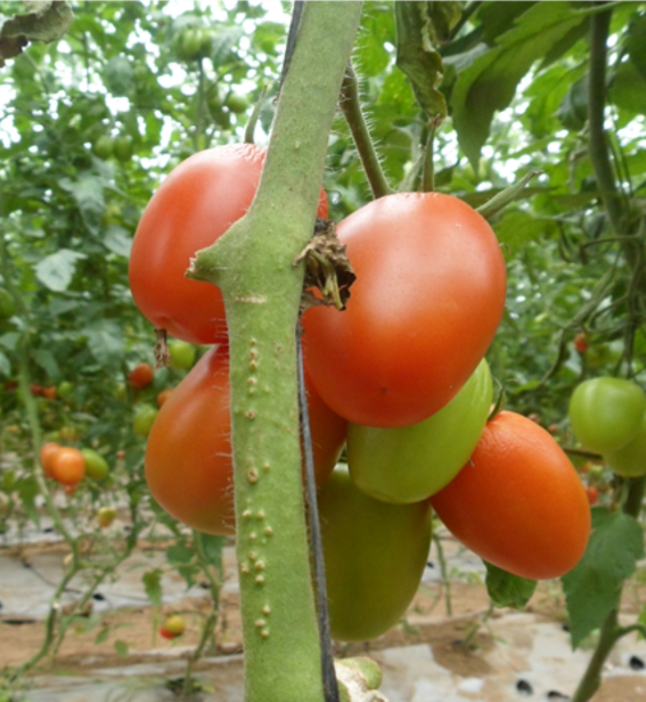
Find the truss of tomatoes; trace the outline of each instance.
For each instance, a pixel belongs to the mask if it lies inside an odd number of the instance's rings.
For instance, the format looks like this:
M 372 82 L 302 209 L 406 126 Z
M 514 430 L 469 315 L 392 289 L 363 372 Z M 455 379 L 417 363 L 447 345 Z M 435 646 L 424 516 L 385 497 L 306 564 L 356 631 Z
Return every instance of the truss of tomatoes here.
M 318 305 L 303 314 L 303 342 L 317 475 L 333 637 L 355 641 L 381 635 L 404 613 L 421 579 L 430 545 L 432 507 L 458 539 L 488 561 L 514 574 L 533 579 L 558 577 L 572 568 L 584 552 L 591 527 L 588 497 L 572 465 L 550 434 L 521 416 L 503 412 L 487 423 L 492 399 L 492 378 L 484 357 L 503 315 L 506 291 L 506 265 L 493 230 L 481 216 L 458 198 L 438 193 L 391 194 L 366 205 L 338 224 L 337 231 L 357 276 L 345 312 Z M 185 342 L 215 345 L 184 378 L 160 410 L 147 442 L 146 475 L 152 496 L 172 515 L 199 530 L 214 533 L 234 533 L 226 317 L 218 288 L 183 277 L 192 256 L 224 233 L 249 208 L 262 172 L 265 149 L 250 145 L 231 145 L 197 153 L 174 170 L 154 195 L 142 217 L 133 245 L 130 266 L 131 289 L 141 311 L 152 323 Z M 332 471 L 347 437 L 348 472 Z M 322 193 L 319 215 L 326 216 L 327 204 Z

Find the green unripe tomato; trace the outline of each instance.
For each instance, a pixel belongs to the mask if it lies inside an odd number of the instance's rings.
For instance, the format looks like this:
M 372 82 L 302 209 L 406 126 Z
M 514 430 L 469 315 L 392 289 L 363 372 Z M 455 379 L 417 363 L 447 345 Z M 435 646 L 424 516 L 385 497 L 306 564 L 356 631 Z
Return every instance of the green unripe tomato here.
M 113 139 L 108 135 L 100 135 L 93 145 L 93 151 L 96 156 L 104 160 L 110 158 L 113 154 L 113 147 L 114 149 Z
M 117 509 L 113 506 L 104 506 L 99 509 L 97 513 L 97 520 L 101 528 L 106 528 L 110 526 L 113 522 L 117 514 Z
M 187 342 L 179 340 L 173 340 L 168 343 L 168 347 L 171 357 L 171 368 L 178 370 L 185 370 L 190 368 L 194 365 L 196 354 L 195 346 Z
M 248 100 L 242 95 L 234 93 L 230 93 L 226 99 L 225 103 L 230 111 L 236 114 L 240 114 L 245 112 L 250 106 Z
M 643 414 L 640 424 L 636 434 L 631 441 L 618 451 L 605 453 L 604 458 L 606 462 L 615 473 L 624 477 L 638 477 L 646 475 L 646 413 Z
M 318 500 L 326 574 L 332 638 L 347 641 L 362 641 L 380 636 L 393 626 L 404 613 L 416 592 L 427 560 L 431 537 L 432 514 L 429 501 L 405 505 L 394 505 L 376 500 L 363 493 L 352 483 L 347 469 L 338 466 L 319 491 Z
M 132 137 L 126 134 L 123 134 L 116 137 L 114 140 L 113 148 L 115 157 L 122 163 L 128 162 L 132 158 L 133 152 L 133 142 Z
M 0 319 L 7 319 L 11 317 L 15 314 L 15 302 L 11 294 L 4 288 L 0 288 Z
M 361 490 L 375 498 L 397 504 L 417 502 L 426 499 L 443 488 L 454 478 L 467 462 L 476 445 L 485 425 L 492 400 L 492 378 L 487 362 L 483 359 L 468 381 L 459 392 L 447 405 L 427 419 L 417 424 L 394 428 L 378 428 L 349 424 L 347 444 L 348 463 L 352 479 Z
M 604 454 L 617 451 L 630 442 L 637 433 L 643 415 L 646 410 L 646 395 L 638 385 L 630 381 L 612 377 L 600 377 L 585 381 L 577 386 L 571 398 L 568 413 L 573 433 L 576 438 L 586 449 Z
M 88 448 L 82 448 L 81 452 L 85 459 L 86 465 L 86 475 L 99 482 L 104 480 L 107 476 L 109 472 L 109 467 L 107 462 L 102 456 L 92 449 Z
M 66 399 L 72 394 L 73 390 L 73 384 L 68 381 L 61 381 L 57 388 L 57 396 L 62 399 Z
M 147 437 L 153 425 L 159 411 L 154 407 L 150 405 L 142 405 L 136 409 L 133 424 L 134 431 L 141 436 Z

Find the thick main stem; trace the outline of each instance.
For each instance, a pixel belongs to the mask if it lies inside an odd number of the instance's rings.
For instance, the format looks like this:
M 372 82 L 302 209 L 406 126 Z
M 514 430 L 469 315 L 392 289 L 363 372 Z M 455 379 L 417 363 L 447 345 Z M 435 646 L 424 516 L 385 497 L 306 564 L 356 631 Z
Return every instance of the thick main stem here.
M 329 134 L 344 71 L 348 63 L 361 11 L 360 2 L 316 2 L 305 4 L 295 48 L 281 94 L 261 182 L 250 210 L 213 246 L 197 254 L 191 276 L 218 284 L 224 296 L 230 337 L 232 432 L 238 557 L 246 668 L 246 702 L 320 702 L 324 701 L 316 610 L 312 585 L 302 486 L 298 415 L 295 336 L 304 271 L 292 263 L 312 236 Z

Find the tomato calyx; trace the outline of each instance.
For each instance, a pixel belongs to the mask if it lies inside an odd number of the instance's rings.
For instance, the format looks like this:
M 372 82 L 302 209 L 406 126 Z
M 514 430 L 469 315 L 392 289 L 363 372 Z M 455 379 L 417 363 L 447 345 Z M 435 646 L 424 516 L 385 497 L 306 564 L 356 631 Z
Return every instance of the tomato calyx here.
M 155 328 L 156 340 L 154 348 L 154 353 L 156 368 L 170 367 L 171 357 L 170 351 L 167 342 L 167 330 L 163 328 Z
M 334 306 L 340 311 L 344 310 L 350 295 L 349 288 L 357 278 L 346 253 L 346 245 L 340 243 L 337 236 L 335 222 L 318 217 L 312 239 L 293 262 L 294 268 L 303 261 L 306 268 L 301 305 L 302 311 L 316 305 Z M 320 296 L 315 294 L 312 289 L 319 290 Z

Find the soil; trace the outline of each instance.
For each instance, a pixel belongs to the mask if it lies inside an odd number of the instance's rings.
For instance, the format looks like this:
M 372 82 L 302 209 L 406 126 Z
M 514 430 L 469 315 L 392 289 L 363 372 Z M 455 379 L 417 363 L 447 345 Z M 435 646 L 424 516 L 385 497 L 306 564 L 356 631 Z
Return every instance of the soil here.
M 34 672 L 40 675 L 52 672 L 58 674 L 87 674 L 88 670 L 124 666 L 124 659 L 115 653 L 115 642 L 122 641 L 128 646 L 127 665 L 161 659 L 189 657 L 193 648 L 198 644 L 203 624 L 212 609 L 206 592 L 203 598 L 187 597 L 156 612 L 151 606 L 106 611 L 96 615 L 89 609 L 67 633 L 54 660 L 45 658 Z M 500 609 L 489 613 L 489 599 L 481 583 L 455 581 L 450 584 L 450 606 L 447 601 L 446 589 L 441 582 L 422 585 L 400 624 L 379 639 L 359 644 L 335 643 L 335 656 L 343 657 L 414 644 L 429 645 L 438 664 L 464 678 L 483 677 L 493 671 L 483 655 L 497 645 L 489 629 L 483 625 L 489 615 L 493 619 L 502 616 Z M 242 654 L 242 637 L 238 595 L 234 583 L 234 563 L 226 565 L 225 583 L 220 596 L 218 621 L 211 641 L 204 651 L 205 656 Z M 6 616 L 0 619 L 0 666 L 19 666 L 40 651 L 45 635 L 45 622 L 28 618 Z M 607 678 L 593 702 L 643 702 L 646 695 L 637 691 L 646 686 L 646 678 L 628 675 Z M 564 598 L 557 583 L 540 583 L 526 610 L 548 621 L 565 622 Z M 162 619 L 172 612 L 182 613 L 187 625 L 185 634 L 177 640 L 167 641 L 157 634 Z M 637 614 L 646 600 L 646 586 L 625 587 L 622 612 Z M 45 551 L 66 554 L 61 544 L 25 548 L 20 555 L 28 561 L 31 554 Z M 107 627 L 105 638 L 97 644 L 97 635 Z

